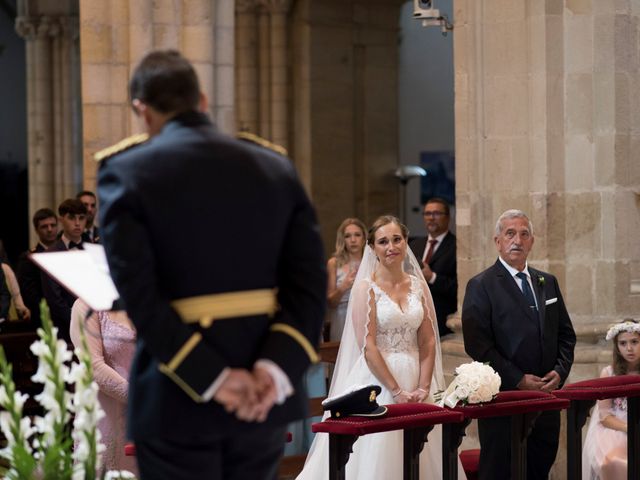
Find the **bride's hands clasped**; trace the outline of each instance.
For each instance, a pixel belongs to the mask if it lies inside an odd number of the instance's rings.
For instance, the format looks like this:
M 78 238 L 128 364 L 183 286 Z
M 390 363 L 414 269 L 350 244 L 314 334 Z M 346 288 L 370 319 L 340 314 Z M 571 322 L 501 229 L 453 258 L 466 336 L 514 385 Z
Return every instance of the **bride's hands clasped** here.
M 392 392 L 392 395 L 395 403 L 399 404 L 402 403 L 423 403 L 428 397 L 428 391 L 422 388 L 418 388 L 412 392 L 408 392 L 399 388 L 397 390 Z
M 404 390 L 400 389 L 398 389 L 398 390 L 392 393 L 394 401 L 394 402 L 399 404 L 402 403 L 410 403 L 414 401 L 413 398 L 412 394 Z
M 422 403 L 426 401 L 429 395 L 429 393 L 428 389 L 418 388 L 411 392 L 410 393 L 410 394 L 413 398 L 414 403 L 415 402 Z

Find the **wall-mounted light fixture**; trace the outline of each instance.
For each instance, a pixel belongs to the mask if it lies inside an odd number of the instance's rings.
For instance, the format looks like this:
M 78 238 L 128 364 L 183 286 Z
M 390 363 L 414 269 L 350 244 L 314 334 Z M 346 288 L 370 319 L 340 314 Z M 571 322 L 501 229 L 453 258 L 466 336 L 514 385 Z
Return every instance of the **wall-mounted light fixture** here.
M 435 4 L 436 0 L 414 0 L 414 10 L 413 17 L 417 19 L 422 19 L 422 27 L 435 26 L 439 26 L 443 35 L 446 36 L 448 32 L 453 30 L 453 25 L 449 20 L 446 14 L 441 15 L 439 9 L 436 8 Z

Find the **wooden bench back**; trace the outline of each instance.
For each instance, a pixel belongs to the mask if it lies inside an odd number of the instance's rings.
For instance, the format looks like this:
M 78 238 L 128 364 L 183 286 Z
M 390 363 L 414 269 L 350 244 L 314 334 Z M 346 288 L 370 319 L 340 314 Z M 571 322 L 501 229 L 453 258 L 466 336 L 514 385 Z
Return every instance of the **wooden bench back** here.
M 306 454 L 301 455 L 284 456 L 280 465 L 278 478 L 282 480 L 287 479 L 294 478 L 302 471 L 306 458 Z M 340 342 L 335 341 L 333 342 L 325 342 L 320 345 L 319 350 L 320 361 L 329 365 L 327 380 L 326 378 L 327 386 L 326 391 L 328 391 L 331 378 L 330 377 L 337 358 Z M 322 397 L 314 397 L 309 399 L 309 411 L 308 418 L 323 416 L 322 402 L 326 397 Z

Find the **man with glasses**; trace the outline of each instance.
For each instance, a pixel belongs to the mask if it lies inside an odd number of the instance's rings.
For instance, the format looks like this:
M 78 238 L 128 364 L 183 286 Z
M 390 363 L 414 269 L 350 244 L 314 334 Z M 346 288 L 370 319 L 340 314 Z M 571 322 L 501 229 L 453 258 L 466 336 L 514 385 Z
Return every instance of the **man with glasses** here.
M 81 201 L 87 210 L 86 222 L 86 226 L 82 236 L 83 242 L 94 243 L 101 243 L 99 229 L 95 224 L 97 217 L 97 204 L 96 195 L 91 191 L 85 190 L 77 193 L 76 198 Z
M 456 236 L 449 231 L 450 211 L 449 205 L 444 199 L 435 197 L 427 201 L 423 210 L 423 215 L 427 236 L 410 238 L 409 245 L 415 255 L 422 263 L 423 267 L 422 271 L 426 280 L 429 284 L 435 307 L 440 337 L 453 332 L 446 325 L 447 316 L 457 310 L 457 289 Z

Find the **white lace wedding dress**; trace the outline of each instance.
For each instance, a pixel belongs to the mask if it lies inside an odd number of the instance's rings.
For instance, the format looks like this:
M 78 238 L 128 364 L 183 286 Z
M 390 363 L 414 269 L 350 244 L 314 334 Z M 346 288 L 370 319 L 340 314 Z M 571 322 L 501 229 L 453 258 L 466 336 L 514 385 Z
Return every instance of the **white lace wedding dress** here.
M 407 391 L 413 391 L 417 388 L 419 379 L 419 353 L 417 341 L 417 331 L 424 319 L 423 302 L 423 291 L 417 278 L 412 276 L 411 288 L 404 311 L 372 280 L 364 278 L 363 282 L 368 282 L 368 291 L 372 290 L 375 296 L 377 329 L 376 344 L 388 367 L 401 388 Z M 403 431 L 398 431 L 362 436 L 355 443 L 347 465 L 346 476 L 347 480 L 392 480 L 402 478 L 403 466 Z M 298 476 L 298 480 L 325 480 L 329 478 L 328 434 L 316 434 L 315 440 L 302 473 Z M 420 479 L 438 479 L 442 477 L 441 450 L 441 427 L 437 426 L 431 431 L 420 458 Z M 349 372 L 347 384 L 352 385 L 376 384 L 382 386 L 382 391 L 377 400 L 380 405 L 394 403 L 392 395 L 373 374 L 368 367 L 363 354 L 361 354 Z M 432 383 L 430 401 L 436 388 Z M 461 467 L 459 467 L 459 478 L 464 479 Z

